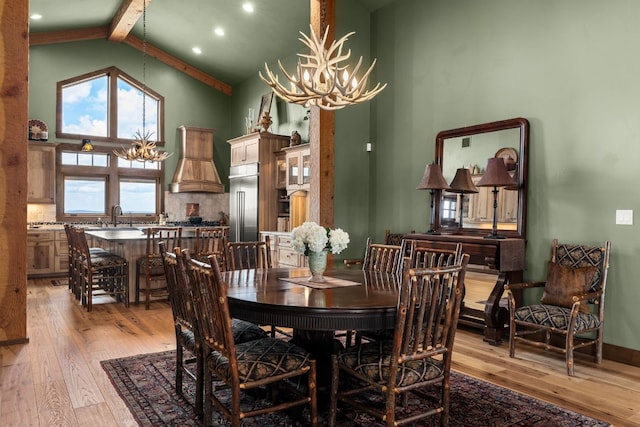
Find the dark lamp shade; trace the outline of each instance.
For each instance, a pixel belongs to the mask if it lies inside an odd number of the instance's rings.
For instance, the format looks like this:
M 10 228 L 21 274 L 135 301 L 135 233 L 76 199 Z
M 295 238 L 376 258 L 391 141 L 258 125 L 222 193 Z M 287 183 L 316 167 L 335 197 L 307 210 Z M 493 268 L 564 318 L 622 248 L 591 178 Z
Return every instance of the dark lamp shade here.
M 480 187 L 484 186 L 503 187 L 509 186 L 510 187 L 517 186 L 518 184 L 510 175 L 502 157 L 494 157 L 488 159 L 487 166 L 482 177 L 476 186 Z
M 441 168 L 439 164 L 432 163 L 427 165 L 423 178 L 416 189 L 434 189 L 432 190 L 441 189 L 449 189 L 449 186 L 443 176 Z
M 466 168 L 458 168 L 454 177 L 454 178 L 450 184 L 450 189 L 446 190 L 453 193 L 467 194 L 470 193 L 478 193 L 479 191 L 476 187 L 471 178 L 470 170 Z

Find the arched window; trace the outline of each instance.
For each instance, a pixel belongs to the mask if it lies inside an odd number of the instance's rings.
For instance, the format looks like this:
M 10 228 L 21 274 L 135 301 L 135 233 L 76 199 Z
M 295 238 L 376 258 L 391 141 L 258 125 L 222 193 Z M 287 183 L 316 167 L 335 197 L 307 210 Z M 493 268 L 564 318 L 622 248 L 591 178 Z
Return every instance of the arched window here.
M 90 139 L 94 141 L 125 143 L 134 139 L 137 132 L 143 133 L 147 131 L 152 132 L 152 139 L 157 141 L 159 146 L 164 146 L 164 98 L 160 95 L 115 67 L 104 69 L 68 79 L 57 83 L 57 100 L 56 137 L 70 139 Z

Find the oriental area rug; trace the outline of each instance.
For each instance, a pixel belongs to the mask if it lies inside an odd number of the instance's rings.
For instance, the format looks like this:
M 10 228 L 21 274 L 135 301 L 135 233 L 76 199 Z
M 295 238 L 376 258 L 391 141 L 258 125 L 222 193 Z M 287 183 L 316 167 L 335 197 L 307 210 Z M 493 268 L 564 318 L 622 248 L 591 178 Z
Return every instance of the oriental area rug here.
M 202 421 L 196 418 L 191 404 L 194 394 L 194 383 L 185 377 L 184 384 L 187 400 L 175 392 L 175 351 L 165 351 L 160 353 L 146 354 L 103 361 L 101 363 L 112 383 L 140 426 L 200 426 Z M 452 371 L 451 388 L 451 427 L 522 426 L 558 427 L 579 426 L 610 426 L 608 424 L 495 385 Z M 289 426 L 306 425 L 307 409 L 294 413 L 269 414 L 245 420 L 242 426 Z M 339 408 L 338 423 L 339 427 L 355 426 L 360 427 L 378 425 L 367 415 L 357 413 L 348 407 Z M 402 409 L 404 415 L 422 410 L 427 403 L 410 397 L 408 406 Z M 243 405 L 258 405 L 263 397 L 255 394 L 245 395 Z M 216 426 L 229 425 L 222 414 L 216 414 L 213 421 Z M 434 418 L 417 426 L 438 426 L 438 418 Z M 326 411 L 320 411 L 320 425 L 326 425 Z

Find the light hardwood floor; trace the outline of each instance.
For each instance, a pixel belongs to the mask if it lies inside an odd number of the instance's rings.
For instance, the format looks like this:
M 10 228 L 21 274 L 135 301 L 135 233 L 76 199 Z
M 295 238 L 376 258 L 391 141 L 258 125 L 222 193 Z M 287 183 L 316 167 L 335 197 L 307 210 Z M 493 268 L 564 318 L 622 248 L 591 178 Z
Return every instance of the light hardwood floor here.
M 65 286 L 53 287 L 49 279 L 29 280 L 28 289 L 28 322 L 29 344 L 0 347 L 0 426 L 89 426 L 93 427 L 136 426 L 135 421 L 111 385 L 99 362 L 108 359 L 175 348 L 171 311 L 166 303 L 154 303 L 151 310 L 145 311 L 143 305 L 128 308 L 105 299 L 105 304 L 97 303 L 91 313 L 84 311 L 70 294 Z M 599 366 L 578 355 L 576 363 L 576 377 L 566 377 L 564 359 L 559 355 L 546 353 L 525 347 L 518 347 L 515 360 L 509 358 L 506 344 L 497 347 L 483 343 L 480 333 L 460 329 L 456 337 L 453 369 L 483 379 L 620 426 L 640 426 L 640 368 L 608 361 Z

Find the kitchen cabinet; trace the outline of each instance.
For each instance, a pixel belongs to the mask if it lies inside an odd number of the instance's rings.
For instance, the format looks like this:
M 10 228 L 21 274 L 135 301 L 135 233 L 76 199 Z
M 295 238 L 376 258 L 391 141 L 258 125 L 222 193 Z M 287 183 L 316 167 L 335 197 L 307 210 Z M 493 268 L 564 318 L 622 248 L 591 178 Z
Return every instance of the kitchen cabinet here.
M 290 144 L 290 136 L 273 134 L 266 132 L 255 132 L 250 134 L 237 137 L 227 141 L 230 145 L 231 152 L 230 195 L 230 237 L 232 241 L 239 240 L 239 236 L 245 236 L 245 240 L 255 240 L 259 230 L 277 230 L 278 218 L 286 218 L 286 212 L 278 182 L 279 169 L 277 159 L 282 159 L 282 149 Z M 257 162 L 257 179 L 250 183 L 248 179 L 249 175 L 254 175 Z M 254 238 L 246 238 L 251 234 Z M 254 196 L 257 190 L 257 200 Z M 253 226 L 257 220 L 257 227 Z
M 309 191 L 310 187 L 310 181 L 311 161 L 310 148 L 308 144 L 303 144 L 285 149 L 286 155 L 286 163 L 287 167 L 286 184 L 287 191 L 290 193 L 301 190 L 305 191 Z
M 69 251 L 66 233 L 64 230 L 56 230 L 54 236 L 55 243 L 54 260 L 54 273 L 68 273 L 69 263 Z
M 56 155 L 55 146 L 50 143 L 40 143 L 30 142 L 28 152 L 28 203 L 42 203 L 51 204 L 55 203 L 55 157 Z
M 260 239 L 264 240 L 265 236 L 269 236 L 271 253 L 271 256 L 273 267 L 306 267 L 307 265 L 306 257 L 293 249 L 291 245 L 291 237 L 290 233 L 272 232 L 260 232 Z
M 55 231 L 51 230 L 43 230 L 33 231 L 29 230 L 27 236 L 27 273 L 29 276 L 34 275 L 43 275 L 55 273 Z
M 231 160 L 230 165 L 233 166 L 259 162 L 259 138 L 252 138 L 250 139 L 244 139 L 232 144 L 231 141 Z
M 46 275 L 53 276 L 68 274 L 68 246 L 65 230 L 42 230 L 28 230 L 27 237 L 27 274 L 30 276 L 42 276 Z

